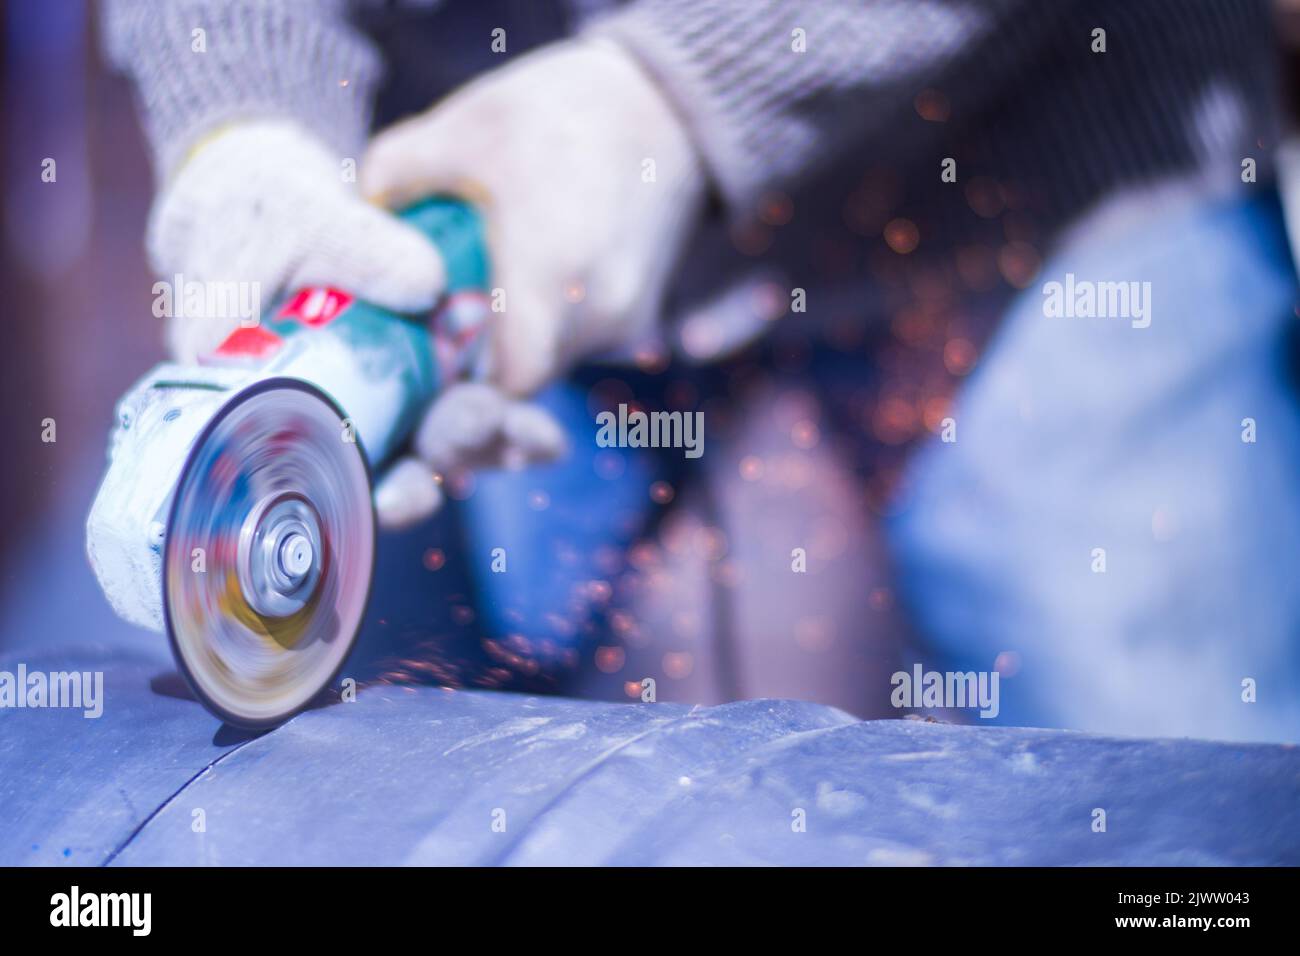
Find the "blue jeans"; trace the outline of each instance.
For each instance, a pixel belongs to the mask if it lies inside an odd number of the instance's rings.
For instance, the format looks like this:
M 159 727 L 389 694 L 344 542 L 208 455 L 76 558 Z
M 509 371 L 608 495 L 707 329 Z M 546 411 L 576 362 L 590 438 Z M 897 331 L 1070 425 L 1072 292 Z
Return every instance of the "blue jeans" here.
M 1019 295 L 956 404 L 957 442 L 932 442 L 912 461 L 909 497 L 889 528 L 910 612 L 944 669 L 989 670 L 1000 653 L 1011 677 L 1001 682 L 1001 723 L 1066 727 L 1102 732 L 1294 741 L 1300 738 L 1300 426 L 1294 370 L 1296 282 L 1276 198 L 1271 194 L 1253 201 L 1192 202 L 1135 226 L 1098 230 L 1049 261 L 1035 284 Z M 1067 272 L 1084 281 L 1150 282 L 1150 327 L 1121 318 L 1046 318 L 1042 283 L 1064 280 Z
M 521 690 L 564 691 L 607 631 L 606 606 L 632 543 L 648 528 L 658 510 L 647 491 L 658 478 L 671 478 L 670 465 L 653 449 L 599 449 L 594 414 L 587 404 L 591 381 L 611 375 L 608 371 L 590 373 L 553 385 L 536 398 L 565 428 L 571 448 L 566 456 L 552 464 L 515 471 L 490 470 L 476 473 L 461 500 L 452 500 L 433 521 L 400 535 L 381 535 L 370 610 L 349 672 L 401 682 L 447 681 L 454 684 Z

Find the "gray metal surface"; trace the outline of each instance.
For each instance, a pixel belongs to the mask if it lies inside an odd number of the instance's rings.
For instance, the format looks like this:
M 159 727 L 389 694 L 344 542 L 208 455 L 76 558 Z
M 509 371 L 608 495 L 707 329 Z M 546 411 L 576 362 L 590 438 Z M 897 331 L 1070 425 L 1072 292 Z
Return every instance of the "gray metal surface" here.
M 728 864 L 1300 864 L 1300 749 L 1286 746 L 1108 738 L 1058 731 L 963 727 L 908 721 L 859 722 L 832 708 L 790 701 L 753 701 L 699 710 L 672 704 L 612 704 L 422 687 L 363 687 L 356 701 L 310 710 L 276 731 L 255 738 L 222 728 L 182 691 L 166 656 L 87 644 L 22 655 L 30 670 L 104 669 L 107 703 L 99 720 L 71 710 L 0 710 L 0 864 Z M 1107 832 L 1092 832 L 1093 808 L 1106 809 Z M 0 669 L 14 669 L 18 658 L 7 653 Z M 800 810 L 807 830 L 795 831 Z

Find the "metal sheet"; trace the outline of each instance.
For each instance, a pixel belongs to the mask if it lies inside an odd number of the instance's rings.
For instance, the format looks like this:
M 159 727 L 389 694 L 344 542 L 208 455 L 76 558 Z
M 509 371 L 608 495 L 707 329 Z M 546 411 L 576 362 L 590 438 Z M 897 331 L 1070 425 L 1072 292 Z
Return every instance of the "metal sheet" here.
M 272 733 L 254 739 L 219 730 L 198 704 L 170 697 L 159 659 L 86 648 L 27 660 L 32 668 L 104 667 L 112 705 L 98 721 L 57 710 L 0 712 L 0 863 L 225 864 L 535 863 L 690 864 L 1225 864 L 1300 863 L 1300 750 L 1281 746 L 1109 738 L 1057 731 L 952 726 L 910 721 L 859 722 L 824 705 L 758 700 L 705 709 L 662 704 L 612 704 L 422 687 L 364 687 L 357 700 L 308 711 Z M 1093 809 L 1107 810 L 1107 832 L 1092 832 Z M 800 810 L 807 829 L 795 832 Z

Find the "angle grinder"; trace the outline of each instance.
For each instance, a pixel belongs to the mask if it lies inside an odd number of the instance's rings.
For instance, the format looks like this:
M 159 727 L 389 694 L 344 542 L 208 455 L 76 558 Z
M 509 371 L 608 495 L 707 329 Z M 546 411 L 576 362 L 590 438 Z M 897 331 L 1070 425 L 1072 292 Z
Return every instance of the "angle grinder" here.
M 336 678 L 359 632 L 370 589 L 376 541 L 371 477 L 406 439 L 430 401 L 448 384 L 482 370 L 485 323 L 491 308 L 487 295 L 488 265 L 481 220 L 473 208 L 452 199 L 434 197 L 401 214 L 436 244 L 447 268 L 447 291 L 430 318 L 396 315 L 331 287 L 300 289 L 273 309 L 275 318 L 237 329 L 197 365 L 159 364 L 119 401 L 106 472 L 87 520 L 87 552 L 100 584 L 112 607 L 126 621 L 167 634 L 177 665 L 197 697 L 211 712 L 230 724 L 253 729 L 276 726 L 311 703 Z

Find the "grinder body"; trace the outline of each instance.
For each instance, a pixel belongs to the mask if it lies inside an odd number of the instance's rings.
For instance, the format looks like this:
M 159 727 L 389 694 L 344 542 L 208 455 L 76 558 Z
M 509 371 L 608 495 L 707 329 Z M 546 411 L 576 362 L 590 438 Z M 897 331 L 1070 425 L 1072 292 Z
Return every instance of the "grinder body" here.
M 373 568 L 374 526 L 370 478 L 406 439 L 430 401 L 451 381 L 474 374 L 484 358 L 488 267 L 480 219 L 470 206 L 438 197 L 411 207 L 402 217 L 434 240 L 447 266 L 447 292 L 429 320 L 399 316 L 330 288 L 301 289 L 275 308 L 273 319 L 237 329 L 197 366 L 157 365 L 120 400 L 106 472 L 87 521 L 87 552 L 113 610 L 131 623 L 167 633 L 180 669 L 201 701 L 226 722 L 247 727 L 274 726 L 310 703 L 337 674 L 361 624 Z

